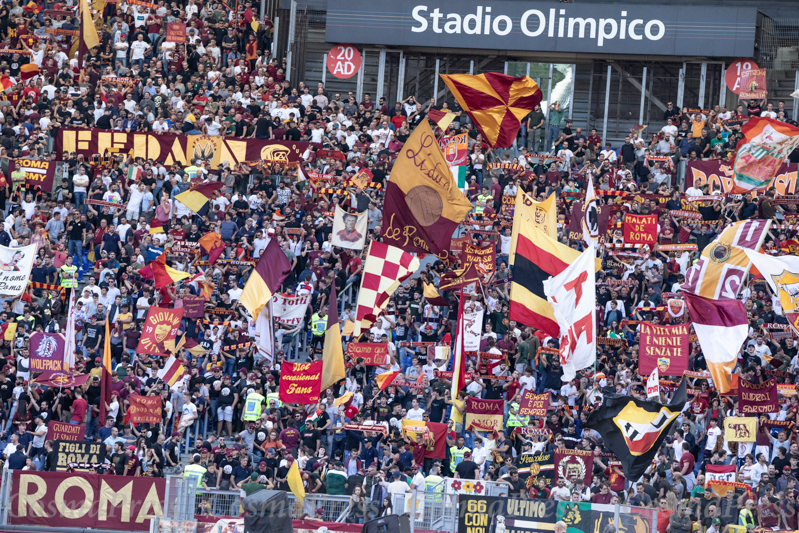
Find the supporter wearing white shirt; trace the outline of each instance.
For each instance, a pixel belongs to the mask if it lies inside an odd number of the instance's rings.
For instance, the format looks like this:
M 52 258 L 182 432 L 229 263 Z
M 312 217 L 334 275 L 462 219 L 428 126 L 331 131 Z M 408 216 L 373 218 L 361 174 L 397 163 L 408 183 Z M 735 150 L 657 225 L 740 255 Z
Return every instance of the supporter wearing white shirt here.
M 420 407 L 418 400 L 414 398 L 412 401 L 412 408 L 408 410 L 406 415 L 406 419 L 417 421 L 422 421 L 425 410 Z
M 611 148 L 606 148 L 600 152 L 600 155 L 604 156 L 605 160 L 606 160 L 610 163 L 614 163 L 617 159 L 616 151 Z
M 672 118 L 668 118 L 667 125 L 660 130 L 669 137 L 669 142 L 674 142 L 674 138 L 678 132 L 677 126 L 673 124 Z

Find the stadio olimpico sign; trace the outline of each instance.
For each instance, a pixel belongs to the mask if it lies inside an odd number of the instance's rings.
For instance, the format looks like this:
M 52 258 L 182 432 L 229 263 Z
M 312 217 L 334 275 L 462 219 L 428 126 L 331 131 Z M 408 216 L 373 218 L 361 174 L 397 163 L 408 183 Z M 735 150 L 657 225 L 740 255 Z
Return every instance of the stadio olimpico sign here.
M 446 0 L 428 3 L 423 0 L 374 1 L 370 0 L 328 0 L 326 40 L 332 43 L 370 44 L 377 45 L 532 51 L 721 57 L 752 57 L 754 50 L 756 8 L 581 3 L 575 4 L 504 1 L 493 2 L 489 5 L 452 0 Z

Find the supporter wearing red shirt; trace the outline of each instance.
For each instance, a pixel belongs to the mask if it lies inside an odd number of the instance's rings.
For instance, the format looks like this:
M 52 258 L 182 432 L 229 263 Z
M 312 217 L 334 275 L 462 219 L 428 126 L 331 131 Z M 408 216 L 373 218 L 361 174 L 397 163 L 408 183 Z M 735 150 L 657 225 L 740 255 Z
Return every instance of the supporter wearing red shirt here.
M 72 404 L 72 413 L 69 424 L 78 425 L 85 423 L 86 415 L 88 408 L 88 404 L 84 398 L 82 390 L 76 389 L 74 392 L 75 398 Z

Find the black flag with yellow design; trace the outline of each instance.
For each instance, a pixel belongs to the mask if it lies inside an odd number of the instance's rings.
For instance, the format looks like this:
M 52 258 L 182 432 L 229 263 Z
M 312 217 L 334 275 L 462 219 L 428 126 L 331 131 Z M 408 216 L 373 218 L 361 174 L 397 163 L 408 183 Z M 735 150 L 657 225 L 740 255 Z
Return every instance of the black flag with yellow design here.
M 625 478 L 633 482 L 641 477 L 651 462 L 665 437 L 681 412 L 687 400 L 686 387 L 686 379 L 683 379 L 671 401 L 665 405 L 652 401 L 637 400 L 631 397 L 613 393 L 605 394 L 602 403 L 589 417 L 586 426 L 599 432 L 605 441 L 605 446 L 616 454 L 621 462 Z

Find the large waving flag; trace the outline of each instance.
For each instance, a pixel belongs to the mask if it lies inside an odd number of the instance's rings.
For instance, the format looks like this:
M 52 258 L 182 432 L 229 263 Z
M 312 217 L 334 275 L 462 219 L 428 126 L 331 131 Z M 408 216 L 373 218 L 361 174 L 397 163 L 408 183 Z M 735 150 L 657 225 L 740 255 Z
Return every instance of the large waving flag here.
M 80 6 L 81 18 L 80 27 L 82 39 L 82 45 L 84 45 L 86 50 L 90 50 L 95 47 L 99 46 L 100 41 L 91 13 L 92 8 L 88 0 L 80 0 Z M 100 419 L 104 421 L 104 417 Z
M 749 250 L 745 250 L 747 256 L 763 276 L 774 294 L 778 295 L 783 312 L 790 312 L 799 309 L 799 256 L 770 256 Z
M 605 394 L 601 405 L 590 414 L 585 427 L 594 429 L 600 433 L 608 449 L 612 450 L 621 462 L 625 478 L 629 480 L 638 480 L 650 465 L 660 446 L 683 409 L 687 400 L 686 388 L 687 381 L 684 377 L 671 400 L 666 405 L 653 401 L 639 400 L 627 395 L 612 393 Z
M 451 386 L 451 397 L 452 401 L 456 401 L 459 391 L 466 387 L 465 378 L 466 355 L 464 342 L 466 333 L 464 311 L 464 298 L 462 293 L 460 294 L 459 301 L 456 342 L 455 352 L 453 362 L 453 372 Z
M 593 365 L 596 359 L 596 299 L 595 248 L 590 244 L 580 256 L 559 274 L 544 281 L 543 288 L 560 329 L 560 360 L 563 371 L 562 381 L 571 381 L 578 371 Z
M 553 239 L 557 239 L 557 210 L 555 198 L 555 193 L 551 194 L 547 199 L 542 202 L 538 202 L 518 188 L 515 203 L 512 231 L 512 237 L 509 263 L 514 266 L 515 260 L 516 246 L 520 224 L 519 220 L 525 220 L 539 229 Z
M 64 368 L 65 372 L 73 372 L 75 368 L 75 350 L 77 349 L 76 332 L 75 291 L 70 291 L 70 299 L 68 311 L 68 316 L 65 329 L 65 333 Z
M 486 73 L 477 75 L 462 74 L 448 75 L 440 74 L 458 102 L 475 124 L 488 144 L 493 147 L 506 148 L 511 146 L 520 128 L 521 122 L 542 99 L 542 92 L 534 80 L 526 76 L 517 78 L 497 73 Z
M 216 232 L 209 232 L 199 239 L 199 245 L 209 253 L 209 260 L 208 258 L 209 265 L 213 265 L 225 249 L 225 244 L 220 235 Z
M 456 117 L 455 113 L 449 111 L 445 111 L 433 109 L 428 111 L 427 118 L 431 120 L 436 123 L 440 129 L 446 131 L 449 126 L 453 121 Z
M 748 319 L 743 303 L 738 300 L 713 300 L 685 292 L 684 299 L 700 345 L 717 390 L 722 394 L 730 391 L 732 387 L 730 376 L 736 364 L 739 351 L 748 334 Z
M 157 377 L 166 383 L 171 387 L 181 379 L 185 373 L 185 370 L 182 364 L 174 355 L 170 355 L 164 365 L 164 368 L 158 371 Z
M 279 288 L 290 272 L 291 266 L 286 255 L 277 242 L 276 238 L 272 238 L 264 250 L 254 270 L 250 276 L 239 299 L 240 303 L 249 311 L 251 317 L 257 318 L 262 308 Z
M 400 373 L 399 371 L 389 371 L 381 374 L 377 374 L 375 377 L 375 380 L 381 390 L 385 390 L 396 378 Z
M 211 181 L 192 186 L 191 188 L 184 192 L 176 195 L 175 198 L 185 205 L 193 212 L 199 212 L 211 198 L 213 198 L 215 192 L 225 185 L 220 181 Z
M 376 241 L 372 241 L 364 264 L 356 311 L 356 317 L 353 334 L 356 338 L 362 331 L 370 329 L 380 313 L 386 306 L 390 297 L 405 280 L 418 270 L 420 262 L 418 258 L 395 247 Z
M 155 287 L 159 289 L 163 288 L 171 284 L 191 277 L 189 273 L 177 270 L 167 265 L 164 252 L 157 258 L 149 263 L 150 264 L 140 269 L 137 273 L 143 277 L 154 280 Z
M 299 471 L 297 461 L 292 458 L 290 467 L 286 477 L 287 484 L 288 484 L 291 491 L 299 502 L 303 502 L 306 494 L 301 475 Z
M 102 361 L 100 381 L 101 390 L 99 412 L 99 418 L 104 424 L 107 416 L 106 404 L 111 404 L 112 380 L 111 345 L 110 340 L 110 313 L 105 316 L 105 324 L 104 341 Z
M 544 331 L 551 336 L 560 337 L 560 327 L 544 290 L 544 281 L 563 272 L 570 264 L 578 260 L 580 252 L 559 243 L 522 218 L 519 218 L 514 274 L 511 286 L 510 319 L 522 324 L 531 326 Z M 595 271 L 599 269 L 600 262 L 595 262 Z
M 385 193 L 382 234 L 385 242 L 408 252 L 429 253 L 448 256 L 452 235 L 459 224 L 474 206 L 458 188 L 429 123 L 424 120 L 414 131 L 404 145 L 394 165 Z
M 799 128 L 787 124 L 774 119 L 759 117 L 752 117 L 741 129 L 747 142 L 738 148 L 734 164 L 733 193 L 744 194 L 748 192 L 766 189 L 787 157 L 799 144 Z
M 745 252 L 746 248 L 755 251 L 760 248 L 767 234 L 771 221 L 754 219 L 737 222 L 729 226 L 710 244 L 703 249 L 700 259 L 686 272 L 686 281 L 681 290 L 707 298 L 720 300 L 735 299 L 742 284 L 748 274 L 751 263 Z
M 335 283 L 331 284 L 326 327 L 323 350 L 323 365 L 321 383 L 321 391 L 325 391 L 329 387 L 341 380 L 346 378 L 346 374 L 339 321 L 338 304 L 336 293 Z

